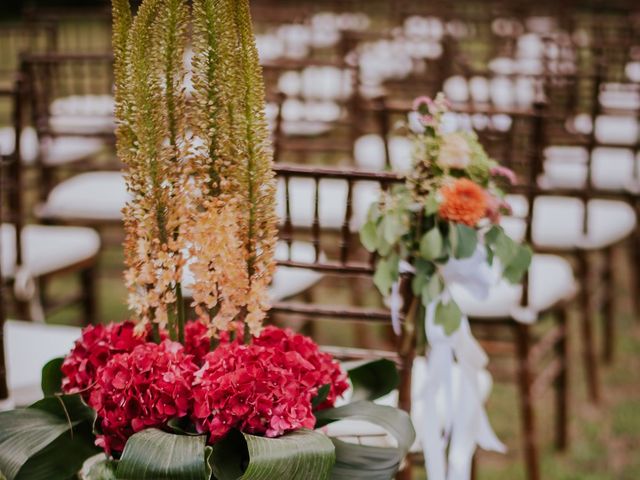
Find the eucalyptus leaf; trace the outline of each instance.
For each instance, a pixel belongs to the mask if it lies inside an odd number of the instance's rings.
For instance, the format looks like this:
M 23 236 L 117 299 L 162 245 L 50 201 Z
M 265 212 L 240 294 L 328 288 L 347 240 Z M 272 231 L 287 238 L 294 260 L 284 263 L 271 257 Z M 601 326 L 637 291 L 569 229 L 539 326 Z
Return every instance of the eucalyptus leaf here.
M 453 232 L 455 239 L 455 247 L 452 242 L 454 257 L 458 259 L 468 258 L 468 257 L 472 256 L 476 249 L 477 243 L 477 233 L 475 229 L 462 224 L 457 224 L 449 231 Z
M 527 246 L 519 246 L 518 252 L 508 265 L 503 269 L 503 277 L 512 284 L 516 284 L 520 282 L 523 276 L 529 267 L 532 259 L 532 250 Z
M 399 260 L 397 256 L 393 254 L 387 258 L 381 258 L 378 262 L 373 280 L 375 285 L 383 295 L 388 295 L 392 285 L 399 277 L 399 268 L 398 264 Z
M 324 434 L 312 430 L 300 429 L 277 438 L 260 437 L 233 431 L 222 440 L 213 445 L 211 459 L 214 475 L 217 480 L 268 480 L 272 479 L 303 480 L 326 480 L 330 478 L 335 459 L 334 447 L 330 439 Z
M 360 232 L 360 238 L 361 242 L 366 249 L 370 252 L 374 252 L 377 248 L 378 244 L 378 237 L 376 225 L 374 222 L 370 221 L 365 223 L 363 227 Z
M 343 364 L 343 368 L 347 371 L 353 387 L 352 401 L 367 400 L 374 400 L 386 395 L 397 388 L 400 380 L 398 371 L 394 362 L 387 359 L 378 359 L 371 361 L 361 361 Z
M 439 203 L 435 191 L 427 196 L 424 206 L 425 216 L 429 216 L 433 215 L 438 212 L 439 207 Z
M 133 435 L 128 439 L 116 470 L 116 477 L 120 480 L 209 480 L 212 472 L 208 462 L 208 452 L 206 448 L 206 437 L 202 435 L 197 436 L 179 435 L 152 428 L 143 430 Z
M 420 243 L 420 253 L 423 258 L 427 260 L 433 260 L 438 258 L 441 256 L 443 247 L 443 238 L 437 226 L 435 226 L 422 236 Z
M 434 320 L 436 324 L 442 325 L 446 334 L 450 335 L 457 330 L 460 325 L 462 317 L 462 313 L 456 302 L 451 298 L 448 303 L 439 302 L 436 308 L 435 316 Z
M 349 443 L 336 438 L 331 438 L 335 446 L 336 461 L 331 478 L 335 480 L 392 480 L 399 469 L 400 464 L 408 452 L 410 447 L 415 442 L 415 432 L 408 414 L 398 409 L 386 406 L 377 405 L 373 403 L 360 401 L 345 406 L 318 412 L 317 416 L 319 424 L 323 425 L 344 419 L 366 421 L 382 427 L 397 441 L 397 447 L 378 447 Z
M 51 396 L 62 391 L 61 390 L 63 375 L 61 369 L 64 358 L 61 357 L 53 359 L 46 363 L 42 370 L 41 386 L 44 396 Z
M 438 298 L 443 289 L 443 285 L 439 275 L 433 273 L 428 279 L 422 289 L 420 293 L 421 299 L 423 306 L 427 307 L 431 302 Z

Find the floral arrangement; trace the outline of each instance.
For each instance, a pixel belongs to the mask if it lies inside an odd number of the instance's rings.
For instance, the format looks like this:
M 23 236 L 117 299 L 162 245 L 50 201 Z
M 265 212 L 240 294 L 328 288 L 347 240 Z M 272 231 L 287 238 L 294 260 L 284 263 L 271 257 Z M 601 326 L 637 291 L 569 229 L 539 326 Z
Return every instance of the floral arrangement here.
M 440 94 L 434 99 L 423 97 L 415 99 L 409 122 L 413 145 L 412 167 L 404 182 L 384 193 L 380 201 L 372 206 L 360 234 L 363 245 L 378 256 L 374 281 L 381 293 L 389 298 L 395 334 L 402 336 L 401 347 L 407 353 L 417 351 L 426 355 L 423 372 L 413 390 L 420 393 L 413 404 L 418 415 L 413 418 L 424 453 L 426 471 L 429 479 L 471 478 L 473 454 L 477 445 L 487 450 L 504 452 L 505 448 L 490 427 L 479 382 L 481 374 L 488 376 L 486 354 L 473 337 L 466 316 L 456 301 L 457 295 L 472 296 L 478 302 L 489 298 L 492 286 L 503 280 L 518 285 L 533 259 L 531 250 L 508 237 L 499 224 L 501 215 L 510 211 L 502 188 L 517 181 L 513 172 L 489 158 L 474 132 L 454 130 L 446 117 L 452 115 L 447 100 Z M 410 281 L 412 303 L 404 306 L 405 319 L 401 322 L 400 283 Z M 444 398 L 448 404 L 444 411 L 439 404 Z M 436 419 L 425 412 L 440 412 Z M 513 313 L 521 313 L 517 304 Z
M 447 131 L 443 118 L 449 111 L 448 100 L 440 93 L 435 99 L 420 97 L 414 101 L 413 110 L 409 117 L 412 132 L 413 150 L 412 168 L 404 184 L 397 185 L 382 197 L 380 202 L 372 205 L 360 235 L 363 245 L 379 256 L 374 279 L 376 285 L 383 295 L 389 295 L 393 285 L 399 281 L 402 263 L 411 264 L 413 292 L 425 308 L 434 300 L 440 298 L 445 286 L 442 268 L 450 259 L 464 259 L 473 256 L 480 248 L 484 250 L 483 257 L 490 266 L 498 258 L 503 277 L 513 283 L 518 283 L 528 268 L 531 260 L 531 250 L 509 238 L 499 224 L 501 214 L 511 213 L 502 186 L 516 183 L 517 179 L 513 171 L 500 165 L 489 157 L 473 131 Z M 454 300 L 450 297 L 441 299 L 436 319 L 449 334 L 458 328 L 462 315 Z
M 134 17 L 128 0 L 113 0 L 113 33 L 118 155 L 126 166 L 125 176 L 132 199 L 124 209 L 126 281 L 134 321 L 86 327 L 66 358 L 54 359 L 43 368 L 42 388 L 45 398 L 28 408 L 0 413 L 0 477 L 10 480 L 127 479 L 196 479 L 209 480 L 281 478 L 304 480 L 350 479 L 363 474 L 392 479 L 416 436 L 407 413 L 369 402 L 395 389 L 399 378 L 393 363 L 385 360 L 353 365 L 346 371 L 307 336 L 263 324 L 269 305 L 268 288 L 275 266 L 273 254 L 277 238 L 274 174 L 264 110 L 264 89 L 251 24 L 248 0 L 143 0 Z M 352 416 L 389 427 L 396 446 L 374 447 L 331 439 L 321 427 Z M 181 278 L 187 265 L 195 279 L 187 306 Z M 351 387 L 356 402 L 336 407 L 336 401 Z M 192 70 L 188 70 L 183 61 L 188 43 L 193 49 Z M 188 95 L 184 87 L 187 75 L 191 75 L 194 91 Z M 188 321 L 187 307 L 192 307 L 196 320 Z

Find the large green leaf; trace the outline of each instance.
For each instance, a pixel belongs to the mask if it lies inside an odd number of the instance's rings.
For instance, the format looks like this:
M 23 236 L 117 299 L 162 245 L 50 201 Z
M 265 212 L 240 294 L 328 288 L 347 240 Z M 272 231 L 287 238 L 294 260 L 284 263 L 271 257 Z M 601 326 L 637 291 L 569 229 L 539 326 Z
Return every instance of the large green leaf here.
M 397 442 L 397 447 L 377 447 L 348 443 L 335 438 L 331 439 L 335 447 L 336 461 L 331 478 L 335 480 L 391 480 L 397 472 L 401 462 L 408 452 L 415 439 L 415 432 L 408 414 L 398 409 L 362 401 L 353 403 L 345 406 L 318 412 L 316 416 L 320 425 L 325 425 L 332 422 L 345 419 L 366 421 L 378 425 L 386 430 Z
M 211 460 L 215 477 L 219 480 L 270 480 L 274 479 L 299 480 L 326 480 L 330 478 L 335 459 L 333 442 L 324 434 L 310 430 L 301 429 L 277 438 L 260 437 L 234 431 L 223 440 L 214 445 Z
M 119 480 L 209 480 L 212 471 L 207 460 L 211 450 L 205 446 L 206 439 L 204 435 L 194 436 L 180 435 L 169 433 L 156 429 L 145 429 L 135 434 L 129 438 L 117 467 L 116 475 Z
M 9 480 L 67 480 L 80 469 L 85 459 L 95 454 L 97 450 L 93 445 L 93 437 L 91 433 L 91 422 L 83 415 L 76 415 L 80 409 L 74 396 L 45 399 L 57 403 L 58 407 L 48 402 L 37 404 L 29 408 L 0 413 L 0 472 Z
M 422 238 L 420 242 L 420 253 L 425 260 L 433 260 L 441 256 L 444 242 L 441 234 L 437 226 L 435 226 L 427 232 Z
M 51 396 L 57 393 L 61 392 L 61 388 L 63 376 L 61 368 L 64 358 L 60 357 L 61 358 L 56 358 L 50 361 L 44 366 L 42 370 L 41 386 L 44 396 Z
M 375 400 L 393 391 L 399 385 L 399 375 L 396 366 L 392 361 L 385 359 L 379 359 L 372 361 L 364 361 L 348 362 L 343 364 L 344 369 L 348 372 L 353 388 L 352 401 L 369 400 Z
M 450 241 L 452 250 L 455 258 L 460 259 L 467 258 L 473 255 L 476 249 L 477 243 L 477 234 L 476 230 L 463 224 L 452 223 L 450 229 Z

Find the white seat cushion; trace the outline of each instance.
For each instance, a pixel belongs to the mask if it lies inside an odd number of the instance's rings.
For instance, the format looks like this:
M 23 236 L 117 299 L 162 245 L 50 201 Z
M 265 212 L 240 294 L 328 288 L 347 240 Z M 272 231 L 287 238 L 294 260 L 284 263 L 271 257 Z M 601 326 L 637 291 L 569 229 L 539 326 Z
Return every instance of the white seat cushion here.
M 41 374 L 42 368 L 49 360 L 66 355 L 71 349 L 81 334 L 81 329 L 77 327 L 37 324 L 37 323 L 8 320 L 4 326 L 4 335 L 7 366 L 7 375 L 10 397 L 17 406 L 24 406 L 30 404 L 42 398 L 41 383 Z
M 354 148 L 354 157 L 356 165 L 360 168 L 373 171 L 381 171 L 386 168 L 384 139 L 379 135 L 375 134 L 367 134 L 360 137 L 355 141 Z M 410 139 L 406 137 L 396 136 L 389 137 L 388 143 L 390 162 L 392 170 L 399 173 L 406 173 L 410 171 L 412 159 L 412 143 Z
M 41 213 L 44 217 L 62 219 L 92 220 L 105 221 L 119 221 L 122 217 L 121 211 L 130 197 L 127 191 L 123 175 L 119 172 L 87 172 L 72 177 L 56 185 L 50 193 L 46 202 L 42 207 Z
M 296 295 L 305 291 L 319 281 L 322 277 L 321 273 L 309 269 L 293 267 L 279 266 L 275 272 L 269 290 L 270 297 L 272 301 L 279 301 Z M 312 263 L 315 259 L 315 251 L 314 247 L 311 243 L 307 242 L 296 241 L 292 242 L 290 252 L 288 246 L 285 242 L 281 241 L 276 245 L 275 258 L 278 260 L 290 260 L 307 263 Z M 187 265 L 183 272 L 183 278 L 182 282 L 183 290 L 183 295 L 189 298 L 192 296 L 191 287 L 194 281 L 193 276 Z M 321 252 L 321 260 L 324 256 Z
M 345 219 L 348 185 L 346 180 L 334 179 L 324 179 L 319 181 L 319 223 L 321 227 L 334 229 L 338 229 L 343 226 Z M 295 177 L 289 181 L 289 207 L 293 226 L 311 228 L 314 218 L 316 188 L 314 179 Z M 371 204 L 379 198 L 379 186 L 378 182 L 359 181 L 354 184 L 352 196 L 352 215 L 350 227 L 353 232 L 359 231 L 360 227 L 365 223 L 368 210 Z M 277 195 L 277 211 L 281 224 L 284 222 L 286 211 L 286 192 L 284 179 L 280 178 L 278 182 Z
M 543 312 L 560 301 L 570 299 L 576 291 L 576 287 L 572 269 L 570 264 L 560 257 L 552 255 L 534 255 L 529 274 L 529 307 L 535 312 Z M 497 285 L 491 286 L 488 299 L 480 301 L 473 296 L 464 288 L 457 284 L 451 285 L 451 293 L 463 312 L 471 317 L 508 318 L 517 312 L 521 300 L 522 286 L 511 284 L 505 280 L 500 280 Z
M 611 115 L 602 115 L 596 118 L 595 129 L 595 136 L 597 141 L 604 144 L 623 145 L 635 145 L 638 141 L 638 137 L 640 134 L 640 126 L 637 119 L 633 116 Z
M 532 225 L 532 238 L 535 245 L 544 248 L 572 249 L 576 248 L 597 249 L 613 245 L 623 240 L 633 232 L 637 221 L 635 213 L 631 206 L 622 201 L 594 199 L 588 202 L 587 223 L 586 235 L 583 230 L 584 203 L 578 198 L 550 195 L 538 197 L 535 202 Z M 508 234 L 516 240 L 522 240 L 524 236 L 525 224 L 523 219 L 528 207 L 526 199 L 522 196 L 512 195 L 507 199 L 517 217 L 504 217 L 501 223 Z
M 594 187 L 605 190 L 625 190 L 636 192 L 640 190 L 640 154 L 635 157 L 632 149 L 605 147 L 597 147 L 593 150 L 591 162 L 591 182 Z M 580 189 L 586 187 L 588 150 L 584 147 L 570 146 L 556 146 L 545 149 L 545 156 L 544 173 L 540 180 L 540 185 L 544 188 L 569 188 Z
M 94 257 L 100 250 L 100 238 L 95 230 L 83 227 L 52 226 L 42 225 L 28 225 L 23 227 L 21 236 L 22 244 L 23 266 L 35 277 L 56 271 Z M 16 268 L 16 242 L 14 225 L 8 224 L 2 224 L 0 232 L 2 271 L 3 276 L 10 278 L 14 276 Z
M 56 166 L 70 163 L 87 158 L 98 153 L 104 148 L 105 144 L 101 139 L 77 136 L 62 136 L 48 139 L 43 147 L 43 156 L 42 161 L 44 165 Z M 21 157 L 23 162 L 28 165 L 33 165 L 36 161 L 40 148 L 37 133 L 32 127 L 25 127 L 21 132 Z M 15 130 L 11 127 L 2 127 L 0 131 L 0 155 L 11 155 L 15 150 Z

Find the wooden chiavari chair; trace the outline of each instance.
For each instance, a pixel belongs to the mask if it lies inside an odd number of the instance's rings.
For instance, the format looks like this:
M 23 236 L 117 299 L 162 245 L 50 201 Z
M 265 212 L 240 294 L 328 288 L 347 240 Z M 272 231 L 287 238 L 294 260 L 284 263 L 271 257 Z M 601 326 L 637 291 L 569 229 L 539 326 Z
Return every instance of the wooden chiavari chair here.
M 113 147 L 115 123 L 113 111 L 113 74 L 111 54 L 76 54 L 54 53 L 41 55 L 28 55 L 23 58 L 22 70 L 26 84 L 25 92 L 32 121 L 40 141 L 40 152 L 37 160 L 41 181 L 39 216 L 48 222 L 97 226 L 119 225 L 121 221 L 121 210 L 128 197 L 123 179 Z M 73 161 L 69 161 L 73 153 Z
M 3 200 L 1 204 L 4 211 L 1 238 L 2 245 L 1 254 L 3 276 L 2 281 L 11 289 L 18 314 L 22 318 L 34 318 L 43 322 L 45 314 L 70 305 L 80 304 L 85 323 L 96 322 L 96 313 L 95 271 L 100 242 L 99 235 L 92 229 L 76 227 L 59 227 L 25 223 L 23 166 L 20 160 L 20 108 L 16 108 L 15 113 L 16 139 L 17 143 L 15 153 L 2 162 L 3 171 L 2 188 Z M 79 274 L 81 286 L 81 293 L 55 302 L 46 295 L 46 282 L 53 277 L 71 274 Z M 14 94 L 19 97 L 22 90 L 19 81 Z
M 557 257 L 541 255 L 535 257 L 527 292 L 524 296 L 525 303 L 535 309 L 536 318 L 553 313 L 554 323 L 538 336 L 537 326 L 515 321 L 510 308 L 518 306 L 520 293 L 504 294 L 510 288 L 502 285 L 503 292 L 492 294 L 488 303 L 474 301 L 462 295 L 459 300 L 463 309 L 468 313 L 473 324 L 485 326 L 485 330 L 506 332 L 511 335 L 510 340 L 500 342 L 494 338 L 488 345 L 490 352 L 510 352 L 515 354 L 518 366 L 516 374 L 522 412 L 523 438 L 528 477 L 535 480 L 539 478 L 537 439 L 534 417 L 533 402 L 551 385 L 556 391 L 557 419 L 556 443 L 563 449 L 567 443 L 567 408 L 568 400 L 567 377 L 568 358 L 567 353 L 567 306 L 574 292 L 574 281 L 570 264 Z M 307 190 L 312 199 L 307 201 L 313 220 L 302 229 L 303 234 L 310 235 L 317 252 L 315 262 L 279 261 L 281 265 L 319 270 L 338 276 L 372 275 L 373 265 L 365 266 L 372 259 L 365 254 L 359 262 L 353 263 L 351 255 L 362 248 L 352 235 L 365 204 L 370 204 L 382 187 L 364 194 L 356 192 L 356 185 L 367 179 L 388 182 L 400 181 L 400 177 L 393 173 L 349 172 L 277 165 L 277 174 L 288 186 L 298 177 L 309 178 L 317 185 L 332 178 L 346 182 L 346 205 L 338 211 L 343 217 L 339 240 L 331 244 L 340 246 L 338 254 L 323 261 L 318 260 L 322 247 L 321 236 L 328 230 L 321 222 L 322 189 L 318 187 Z M 389 319 L 389 314 L 383 310 L 362 310 L 329 304 L 305 305 L 280 302 L 274 306 L 274 314 L 296 314 L 306 318 L 323 317 L 352 318 L 358 320 L 384 321 Z M 301 196 L 294 196 L 285 188 L 285 203 L 281 237 L 286 243 L 300 234 L 296 228 L 295 209 Z M 526 146 L 525 152 L 536 160 L 540 153 L 532 139 L 539 139 L 543 126 L 540 111 L 518 112 L 532 140 Z M 403 350 L 401 358 L 403 371 L 400 406 L 410 412 L 411 370 L 416 353 L 413 345 L 410 351 Z M 531 215 L 526 215 L 523 221 L 525 225 L 524 240 L 530 240 Z M 552 278 L 552 292 L 544 284 L 547 278 Z M 531 197 L 537 192 L 529 188 L 526 193 Z M 405 292 L 408 296 L 404 301 L 407 306 L 411 293 Z
M 479 302 L 463 292 L 454 291 L 454 295 L 464 313 L 468 314 L 472 327 L 491 357 L 514 356 L 517 363 L 515 378 L 519 394 L 522 429 L 521 433 L 527 478 L 534 480 L 540 479 L 537 425 L 535 419 L 535 402 L 552 386 L 555 392 L 556 415 L 555 428 L 555 443 L 560 450 L 566 448 L 568 441 L 568 308 L 577 290 L 571 264 L 561 257 L 539 249 L 535 242 L 536 219 L 529 209 L 519 209 L 512 218 L 504 218 L 503 223 L 508 233 L 514 238 L 532 244 L 535 253 L 530 273 L 523 283 L 528 288 L 514 296 L 504 283 L 492 290 L 487 301 Z M 497 109 L 489 105 L 453 105 L 451 118 L 459 128 L 476 128 L 480 140 L 491 155 L 503 164 L 515 170 L 525 182 L 511 192 L 520 194 L 519 199 L 534 205 L 545 193 L 535 185 L 541 160 L 545 125 L 544 105 L 539 102 L 528 108 Z M 406 102 L 393 102 L 382 99 L 383 119 L 382 128 L 388 128 L 394 124 L 393 117 L 405 117 L 412 107 Z M 592 381 L 591 368 L 596 363 L 591 339 L 584 345 L 588 377 Z M 499 379 L 514 378 L 503 367 L 494 370 Z M 526 307 L 522 310 L 508 303 L 515 298 L 516 304 L 520 298 Z M 385 166 L 389 170 L 397 170 L 398 166 L 388 159 Z M 391 132 L 382 130 L 383 137 L 388 138 Z

